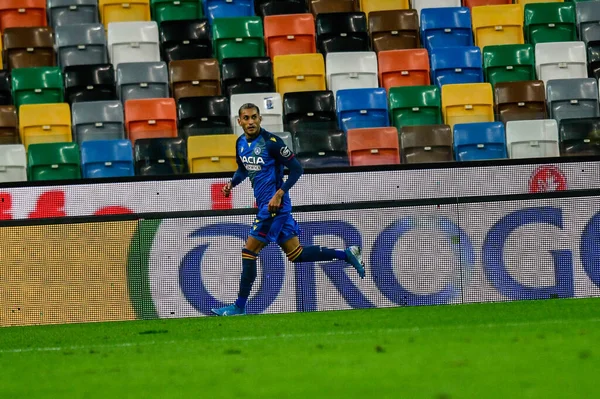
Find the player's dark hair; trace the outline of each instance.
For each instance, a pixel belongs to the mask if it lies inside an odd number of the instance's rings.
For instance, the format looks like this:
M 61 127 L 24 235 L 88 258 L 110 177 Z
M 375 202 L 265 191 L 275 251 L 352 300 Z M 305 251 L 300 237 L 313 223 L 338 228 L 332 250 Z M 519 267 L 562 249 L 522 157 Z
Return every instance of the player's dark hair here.
M 238 112 L 238 116 L 241 116 L 242 111 L 245 110 L 252 109 L 256 109 L 257 114 L 260 115 L 260 110 L 258 106 L 252 103 L 245 103 L 240 107 Z

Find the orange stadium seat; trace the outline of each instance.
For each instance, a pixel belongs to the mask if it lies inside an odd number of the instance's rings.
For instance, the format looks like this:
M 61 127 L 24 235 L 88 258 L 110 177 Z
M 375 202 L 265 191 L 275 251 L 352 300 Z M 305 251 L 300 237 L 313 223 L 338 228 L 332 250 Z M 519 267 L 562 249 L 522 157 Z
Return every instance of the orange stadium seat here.
M 430 66 L 428 53 L 426 49 L 405 49 L 403 50 L 396 50 L 380 51 L 377 56 L 379 68 L 379 80 L 380 86 L 388 90 L 392 87 L 409 86 L 423 86 L 430 85 Z
M 316 35 L 314 18 L 312 14 L 291 14 L 289 15 L 272 15 L 264 17 L 264 23 L 265 45 L 268 56 L 272 58 L 278 55 L 312 53 L 316 53 Z
M 0 31 L 3 31 L 8 28 L 19 27 L 36 27 L 47 26 L 46 11 L 46 0 L 0 0 Z
M 18 125 L 17 114 L 15 106 L 11 105 L 4 105 L 0 107 L 0 145 L 7 144 L 19 144 L 20 142 L 19 132 Z
M 400 150 L 398 132 L 395 127 L 380 127 L 378 128 L 369 128 L 349 129 L 347 132 L 347 137 L 348 153 L 351 166 L 384 165 L 400 164 Z
M 463 4 L 465 8 L 466 7 L 471 8 L 479 6 L 496 5 L 513 4 L 512 0 L 463 0 Z
M 220 77 L 220 69 L 217 59 L 194 59 L 188 60 L 170 61 L 169 68 L 171 91 L 176 101 L 181 98 L 187 97 L 208 96 L 216 96 L 221 94 Z
M 175 100 L 172 98 L 161 98 L 159 99 L 149 99 L 129 100 L 125 102 L 125 120 L 128 137 L 134 145 L 137 139 L 150 138 L 177 137 L 177 114 Z

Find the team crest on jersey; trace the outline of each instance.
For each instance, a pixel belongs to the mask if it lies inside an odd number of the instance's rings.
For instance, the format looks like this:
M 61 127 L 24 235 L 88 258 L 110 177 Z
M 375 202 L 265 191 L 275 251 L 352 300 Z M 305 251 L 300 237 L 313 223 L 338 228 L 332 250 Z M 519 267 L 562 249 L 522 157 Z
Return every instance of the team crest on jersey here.
M 258 147 L 255 147 L 254 151 L 255 155 L 260 155 L 262 151 L 262 149 L 261 148 L 257 146 Z
M 280 154 L 284 157 L 289 157 L 291 155 L 291 151 L 287 146 L 280 148 Z

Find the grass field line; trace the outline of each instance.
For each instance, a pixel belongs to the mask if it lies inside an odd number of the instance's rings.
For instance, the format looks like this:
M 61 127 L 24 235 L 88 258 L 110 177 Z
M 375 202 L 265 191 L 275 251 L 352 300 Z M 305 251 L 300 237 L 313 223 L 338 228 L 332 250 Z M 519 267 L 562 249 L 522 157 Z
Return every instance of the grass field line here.
M 363 336 L 377 334 L 402 333 L 410 332 L 417 333 L 426 331 L 447 330 L 456 330 L 490 328 L 517 327 L 529 327 L 537 325 L 553 325 L 568 324 L 576 322 L 585 323 L 596 323 L 600 322 L 600 318 L 593 318 L 591 319 L 559 319 L 524 322 L 499 323 L 467 324 L 446 326 L 406 327 L 364 330 L 347 330 L 307 333 L 265 335 L 247 336 L 236 336 L 207 339 L 206 342 L 251 341 L 282 339 L 295 339 L 312 338 L 324 336 L 347 336 L 358 335 Z M 188 339 L 182 340 L 166 340 L 131 342 L 104 344 L 95 344 L 63 346 L 41 347 L 34 347 L 7 349 L 0 349 L 0 354 L 38 352 L 49 352 L 72 351 L 92 349 L 107 349 L 143 346 L 183 344 L 196 340 Z

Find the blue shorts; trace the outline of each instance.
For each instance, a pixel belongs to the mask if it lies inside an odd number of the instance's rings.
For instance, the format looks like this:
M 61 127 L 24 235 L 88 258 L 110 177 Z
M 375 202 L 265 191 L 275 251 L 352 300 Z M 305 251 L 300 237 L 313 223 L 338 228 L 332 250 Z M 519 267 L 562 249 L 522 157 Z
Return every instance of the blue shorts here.
M 299 234 L 299 228 L 297 223 L 290 213 L 281 213 L 283 214 L 278 214 L 274 217 L 268 217 L 261 220 L 258 215 L 255 219 L 249 235 L 266 244 L 271 242 L 275 242 L 280 245 Z

